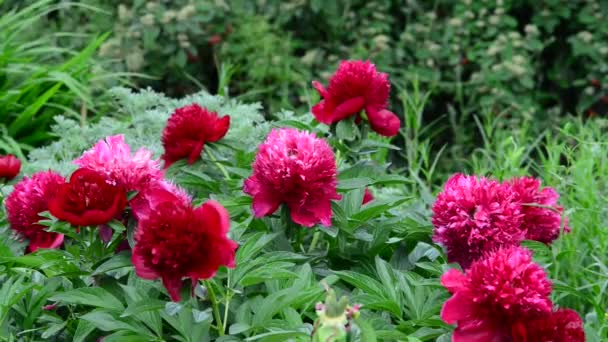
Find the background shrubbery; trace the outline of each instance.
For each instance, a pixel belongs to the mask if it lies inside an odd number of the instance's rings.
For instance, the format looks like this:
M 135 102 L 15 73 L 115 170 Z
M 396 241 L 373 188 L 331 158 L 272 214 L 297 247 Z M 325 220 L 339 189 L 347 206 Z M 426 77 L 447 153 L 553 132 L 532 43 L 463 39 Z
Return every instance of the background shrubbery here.
M 608 339 L 608 256 L 608 212 L 605 208 L 608 183 L 607 127 L 608 43 L 607 4 L 601 1 L 520 0 L 406 1 L 235 0 L 231 1 L 30 1 L 0 0 L 0 152 L 25 157 L 24 174 L 51 168 L 67 175 L 76 167 L 70 162 L 96 141 L 110 134 L 123 134 L 133 148 L 144 146 L 161 155 L 160 133 L 173 109 L 194 101 L 233 118 L 227 138 L 209 150 L 218 160 L 171 168 L 168 176 L 200 199 L 212 196 L 231 211 L 233 238 L 240 243 L 235 271 L 222 270 L 212 283 L 223 304 L 230 302 L 227 332 L 237 340 L 285 341 L 290 337 L 305 340 L 314 319 L 314 304 L 323 297 L 322 279 L 363 306 L 362 315 L 382 341 L 448 340 L 450 327 L 439 320 L 439 309 L 448 295 L 437 279 L 448 268 L 442 249 L 431 242 L 430 206 L 445 179 L 455 171 L 504 178 L 533 174 L 558 191 L 573 231 L 549 246 L 526 242 L 554 282 L 555 304 L 577 310 L 583 316 L 589 342 Z M 5 220 L 0 249 L 0 340 L 89 340 L 110 334 L 114 340 L 205 340 L 216 336 L 202 287 L 192 302 L 168 303 L 159 284 L 136 278 L 124 253 L 93 261 L 60 250 L 21 258 L 23 246 L 10 238 Z M 260 220 L 251 218 L 250 199 L 241 192 L 241 180 L 248 176 L 256 148 L 273 126 L 307 129 L 332 138 L 337 152 L 342 200 L 334 206 L 334 227 L 286 235 L 280 215 Z M 371 134 L 362 146 L 352 146 L 349 136 L 334 136 L 308 112 L 319 99 L 309 83 L 314 79 L 325 83 L 341 59 L 370 59 L 392 80 L 391 109 L 402 118 L 402 134 L 391 141 Z M 360 208 L 364 187 L 369 186 L 376 197 L 376 203 Z M 120 84 L 148 90 L 107 89 Z M 43 305 L 60 303 L 58 310 L 42 310 Z

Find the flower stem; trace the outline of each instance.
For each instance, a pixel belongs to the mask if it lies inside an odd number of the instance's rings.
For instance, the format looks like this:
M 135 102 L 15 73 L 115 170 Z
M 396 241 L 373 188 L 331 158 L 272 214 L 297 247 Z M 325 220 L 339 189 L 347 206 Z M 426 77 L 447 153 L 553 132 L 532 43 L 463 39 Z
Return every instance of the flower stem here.
M 311 253 L 315 248 L 320 236 L 320 232 L 318 231 L 316 231 L 313 235 L 312 241 L 309 247 L 308 253 Z
M 226 292 L 225 297 L 226 301 L 225 305 L 224 316 L 223 320 L 224 328 L 225 329 L 227 325 L 228 319 L 229 307 L 231 299 L 233 295 L 233 293 L 230 287 L 231 273 L 229 268 L 227 271 L 227 277 Z
M 206 151 L 209 155 L 212 161 L 213 161 L 223 174 L 224 176 L 227 180 L 231 179 L 227 171 L 224 166 L 220 163 L 219 162 L 210 148 L 207 147 Z
M 214 316 L 216 321 L 216 327 L 218 331 L 219 336 L 224 336 L 224 328 L 221 317 L 217 300 L 211 282 L 207 280 L 204 281 L 204 282 L 207 289 L 208 295 L 212 305 L 213 311 Z

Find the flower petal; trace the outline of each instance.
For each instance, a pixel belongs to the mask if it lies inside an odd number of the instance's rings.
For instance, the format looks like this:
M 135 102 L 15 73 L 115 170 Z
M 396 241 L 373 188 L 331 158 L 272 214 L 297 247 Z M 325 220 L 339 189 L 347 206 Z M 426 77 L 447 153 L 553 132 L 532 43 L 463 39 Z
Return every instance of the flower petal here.
M 388 110 L 384 109 L 378 110 L 372 107 L 367 107 L 366 112 L 370 125 L 373 130 L 379 134 L 384 136 L 391 137 L 397 135 L 399 131 L 401 124 L 399 118 L 395 114 Z

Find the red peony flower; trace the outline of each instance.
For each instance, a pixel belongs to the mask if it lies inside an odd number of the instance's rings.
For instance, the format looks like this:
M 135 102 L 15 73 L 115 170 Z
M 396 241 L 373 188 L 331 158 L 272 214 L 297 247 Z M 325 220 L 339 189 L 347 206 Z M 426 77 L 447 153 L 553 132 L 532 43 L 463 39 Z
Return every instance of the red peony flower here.
M 362 202 L 362 205 L 364 205 L 374 200 L 374 197 L 370 190 L 367 188 L 366 187 L 364 194 Z
M 173 301 L 180 301 L 180 290 L 183 278 L 190 277 L 193 284 L 199 279 L 207 279 L 213 277 L 220 266 L 234 267 L 235 251 L 238 245 L 226 237 L 230 224 L 229 216 L 227 210 L 217 202 L 210 200 L 197 208 L 192 208 L 190 204 L 184 205 L 176 195 L 167 190 L 159 189 L 145 194 L 152 207 L 148 214 L 140 218 L 135 237 L 136 242 L 132 256 L 132 261 L 135 266 L 137 275 L 145 279 L 154 279 L 161 278 Z
M 355 115 L 359 117 L 360 111 L 365 110 L 371 128 L 379 134 L 385 136 L 393 136 L 398 133 L 400 126 L 400 121 L 398 117 L 387 109 L 390 90 L 390 85 L 387 74 L 378 72 L 374 64 L 367 61 L 342 61 L 334 75 L 329 79 L 329 85 L 327 89 L 317 81 L 313 81 L 313 86 L 324 99 L 313 107 L 312 112 L 316 119 L 322 123 L 329 125 Z
M 318 138 L 314 134 L 294 129 L 278 129 L 271 132 L 264 143 L 259 147 L 259 151 L 253 164 L 253 173 L 244 183 L 243 191 L 253 197 L 252 209 L 256 217 L 269 215 L 276 211 L 281 203 L 286 203 L 290 210 L 291 217 L 293 221 L 304 226 L 310 227 L 319 222 L 330 227 L 332 218 L 331 200 L 341 198 L 336 191 L 337 180 L 336 176 L 337 172 L 334 154 L 327 142 Z
M 513 342 L 585 342 L 585 334 L 582 321 L 577 312 L 569 309 L 560 309 L 545 317 L 526 322 L 522 322 L 516 327 Z
M 208 40 L 209 45 L 216 45 L 222 42 L 222 40 L 223 40 L 221 35 L 216 34 L 216 35 L 211 36 Z
M 44 231 L 45 227 L 36 223 L 42 218 L 38 213 L 48 210 L 49 202 L 56 194 L 63 183 L 65 182 L 63 177 L 56 173 L 51 171 L 35 173 L 31 178 L 26 177 L 15 185 L 13 192 L 8 196 L 5 203 L 8 215 L 8 219 L 11 228 L 25 238 L 29 240 L 28 250 L 32 252 L 40 248 L 59 248 L 63 242 L 64 235 L 56 233 Z
M 502 246 L 517 245 L 525 238 L 525 232 L 522 228 L 523 216 L 521 206 L 516 200 L 517 195 L 508 184 L 504 184 L 481 177 L 454 174 L 447 182 L 432 208 L 433 212 L 432 222 L 435 228 L 433 239 L 446 247 L 449 261 L 459 263 L 463 268 L 467 268 L 472 262 L 480 258 L 485 252 L 494 250 Z
M 158 203 L 160 201 L 172 201 L 181 206 L 189 206 L 192 200 L 186 191 L 166 181 L 161 181 L 151 185 L 137 196 L 131 200 L 130 204 L 132 212 L 136 219 L 140 220 L 148 217 L 153 209 Z
M 193 104 L 176 109 L 168 120 L 167 125 L 163 132 L 162 141 L 165 152 L 162 157 L 165 162 L 165 168 L 169 167 L 173 163 L 178 160 L 187 158 L 190 165 L 199 158 L 205 143 L 217 141 L 224 137 L 228 130 L 230 123 L 230 117 L 226 115 L 220 118 L 216 112 L 211 112 L 197 104 Z
M 520 321 L 524 322 L 550 315 L 552 308 L 552 303 L 549 298 L 551 291 L 551 284 L 542 268 L 533 262 L 529 251 L 520 247 L 509 247 L 500 249 L 488 254 L 482 259 L 473 263 L 464 275 L 459 270 L 451 269 L 441 277 L 442 283 L 453 296 L 445 302 L 441 312 L 441 317 L 447 324 L 458 324 L 452 336 L 454 342 L 512 341 L 512 332 L 514 328 Z
M 75 226 L 92 226 L 104 224 L 110 221 L 118 215 L 125 209 L 127 200 L 125 191 L 122 187 L 112 184 L 102 175 L 92 170 L 83 168 L 75 171 L 70 178 L 69 183 L 63 184 L 55 197 L 49 202 L 49 211 L 57 218 L 68 222 Z
M 557 205 L 559 194 L 551 187 L 541 188 L 540 181 L 532 177 L 521 177 L 513 179 L 508 182 L 517 195 L 516 201 L 521 202 L 523 217 L 522 228 L 526 233 L 526 239 L 538 241 L 549 244 L 559 236 L 561 228 L 563 208 Z M 567 221 L 564 226 L 564 231 L 568 232 L 570 230 L 567 226 Z
M 130 146 L 125 142 L 123 134 L 114 136 L 109 136 L 96 143 L 94 147 L 87 151 L 78 159 L 73 162 L 80 167 L 93 170 L 107 177 L 107 179 L 122 187 L 127 191 L 141 191 L 146 188 L 151 184 L 163 179 L 163 173 L 157 160 L 152 159 L 152 152 L 142 147 L 132 155 Z
M 10 154 L 5 156 L 0 156 L 0 180 L 4 179 L 5 181 L 11 180 L 16 177 L 19 173 L 21 166 L 21 161 L 13 155 Z

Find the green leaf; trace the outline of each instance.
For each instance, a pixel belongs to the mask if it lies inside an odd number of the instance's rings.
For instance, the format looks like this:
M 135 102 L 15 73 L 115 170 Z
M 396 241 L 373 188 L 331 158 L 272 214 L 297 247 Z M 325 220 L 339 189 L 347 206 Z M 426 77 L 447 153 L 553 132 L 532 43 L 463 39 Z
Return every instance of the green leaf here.
M 242 323 L 235 323 L 231 325 L 229 329 L 229 334 L 232 335 L 236 335 L 247 331 L 252 328 L 248 324 Z
M 345 119 L 338 122 L 336 126 L 336 136 L 341 140 L 353 141 L 359 137 L 360 135 L 359 129 L 355 123 L 353 118 L 348 118 L 350 119 Z
M 360 341 L 363 342 L 373 342 L 377 341 L 377 338 L 376 333 L 372 326 L 363 319 L 361 317 L 357 317 L 359 318 L 354 319 L 355 324 L 357 325 L 361 333 L 360 337 Z
M 115 255 L 96 268 L 92 275 L 104 274 L 110 271 L 126 267 L 130 267 L 133 266 L 130 256 L 128 252 L 122 252 Z
M 56 334 L 60 331 L 66 326 L 67 322 L 68 321 L 64 321 L 64 322 L 53 324 L 49 326 L 49 328 L 44 331 L 41 336 L 43 339 L 47 339 L 52 336 Z
M 154 311 L 163 309 L 166 305 L 166 302 L 159 300 L 148 298 L 143 300 L 129 305 L 125 311 L 119 317 L 127 317 L 141 313 L 149 311 Z
M 292 339 L 290 338 L 305 337 L 309 337 L 309 334 L 301 331 L 293 330 L 278 330 L 256 335 L 245 339 L 245 341 L 255 341 L 263 339 L 266 342 L 283 342 Z
M 105 331 L 116 331 L 125 330 L 148 336 L 151 336 L 145 328 L 139 326 L 135 326 L 129 323 L 126 319 L 122 318 L 118 318 L 117 313 L 111 313 L 107 311 L 103 310 L 95 310 L 93 311 L 81 316 L 80 318 L 89 322 L 99 329 Z
M 346 190 L 359 189 L 367 187 L 372 181 L 370 178 L 352 178 L 350 179 L 340 179 L 338 185 L 337 184 L 337 189 L 342 191 Z
M 49 300 L 71 304 L 88 305 L 96 307 L 118 310 L 122 310 L 125 308 L 120 301 L 115 297 L 104 289 L 99 287 L 92 287 L 88 288 L 80 288 L 62 293 L 56 294 L 49 298 Z
M 81 342 L 85 341 L 87 336 L 92 332 L 95 330 L 95 326 L 89 322 L 85 320 L 78 320 L 78 325 L 75 332 L 73 336 L 73 342 Z

